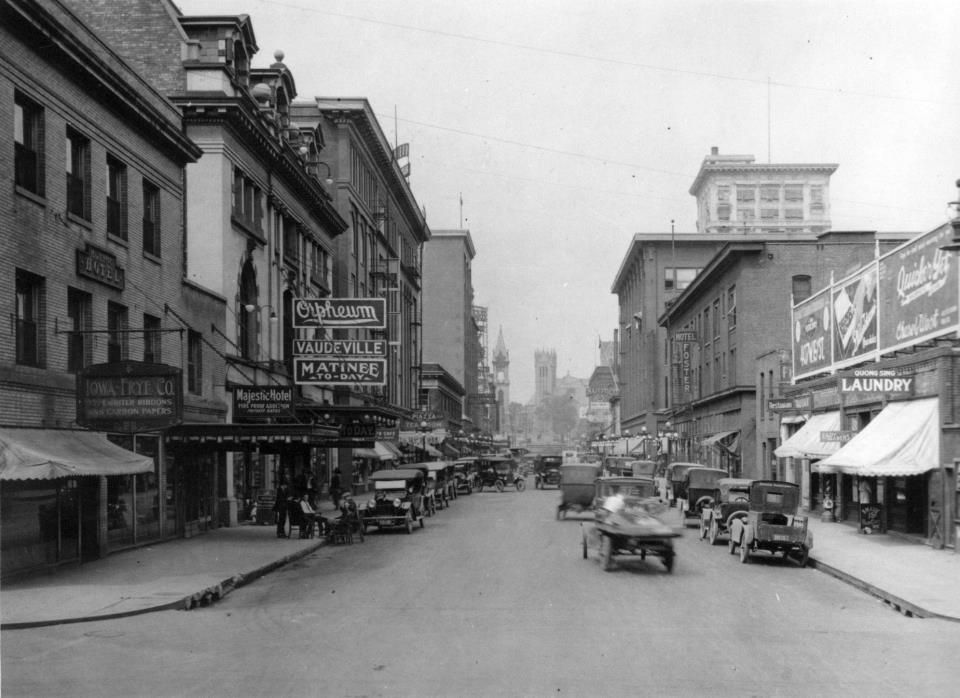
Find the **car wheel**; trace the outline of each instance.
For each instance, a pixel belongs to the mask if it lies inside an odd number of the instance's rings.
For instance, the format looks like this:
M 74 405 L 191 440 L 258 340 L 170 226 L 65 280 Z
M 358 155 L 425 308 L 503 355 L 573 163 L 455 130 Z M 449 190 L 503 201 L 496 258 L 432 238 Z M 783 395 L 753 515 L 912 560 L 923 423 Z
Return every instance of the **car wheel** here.
M 708 534 L 708 541 L 711 546 L 716 544 L 717 539 L 719 531 L 717 522 L 715 520 L 710 523 Z
M 797 563 L 801 568 L 806 566 L 809 558 L 809 552 L 808 547 L 804 546 L 799 550 L 795 559 Z
M 665 567 L 668 573 L 670 573 L 673 571 L 674 561 L 674 552 L 668 552 L 663 556 L 662 560 Z
M 701 517 L 699 527 L 699 539 L 704 540 L 707 538 L 708 528 Z
M 750 553 L 749 550 L 749 546 L 741 541 L 740 546 L 740 562 L 745 565 L 748 562 Z
M 424 517 L 421 516 L 419 520 L 420 527 L 421 529 L 425 527 L 425 521 Z
M 736 543 L 732 535 L 731 536 L 728 542 L 728 552 L 732 555 L 736 553 Z
M 604 534 L 601 539 L 600 554 L 600 558 L 603 570 L 606 571 L 611 571 L 613 568 L 613 549 L 611 537 Z
M 519 491 L 524 491 L 525 487 L 525 481 L 521 479 L 516 481 L 516 489 Z
M 407 519 L 405 523 L 405 530 L 407 534 L 411 534 L 413 529 L 412 522 L 410 519 Z
M 584 531 L 582 534 L 582 553 L 583 559 L 588 559 L 588 547 L 587 536 Z
M 498 492 L 503 492 L 504 488 L 504 484 L 501 480 L 497 480 L 495 484 L 495 486 Z

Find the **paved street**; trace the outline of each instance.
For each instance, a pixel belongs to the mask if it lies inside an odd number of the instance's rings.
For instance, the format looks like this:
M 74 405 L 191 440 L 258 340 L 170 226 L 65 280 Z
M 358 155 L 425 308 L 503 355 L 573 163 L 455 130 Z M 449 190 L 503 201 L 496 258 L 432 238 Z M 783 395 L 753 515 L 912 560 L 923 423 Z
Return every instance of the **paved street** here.
M 947 669 L 960 642 L 960 624 L 905 618 L 875 599 L 821 573 L 772 560 L 742 565 L 721 546 L 708 547 L 690 527 L 678 544 L 678 560 L 672 575 L 656 560 L 633 563 L 606 574 L 594 560 L 582 560 L 579 520 L 555 521 L 556 490 L 486 493 L 463 497 L 412 533 L 371 533 L 363 545 L 328 547 L 240 589 L 210 608 L 187 612 L 169 611 L 117 620 L 2 633 L 4 696 L 257 695 L 402 696 L 691 695 L 952 695 Z

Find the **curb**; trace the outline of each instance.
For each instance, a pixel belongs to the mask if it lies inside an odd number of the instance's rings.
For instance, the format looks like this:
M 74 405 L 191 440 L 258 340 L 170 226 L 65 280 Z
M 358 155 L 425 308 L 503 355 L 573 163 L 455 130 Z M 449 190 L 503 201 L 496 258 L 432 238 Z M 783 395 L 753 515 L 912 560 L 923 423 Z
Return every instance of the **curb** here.
M 923 608 L 901 598 L 876 586 L 851 575 L 839 569 L 818 560 L 811 555 L 807 564 L 814 569 L 829 575 L 850 585 L 855 588 L 879 599 L 896 611 L 907 617 L 914 618 L 930 618 L 955 622 L 960 622 L 960 618 L 940 614 Z
M 167 610 L 181 610 L 188 611 L 195 608 L 208 606 L 218 601 L 236 589 L 251 583 L 277 569 L 306 556 L 327 544 L 322 537 L 318 542 L 306 548 L 287 555 L 275 561 L 245 573 L 239 573 L 216 584 L 176 600 L 159 603 L 154 606 L 126 611 L 68 618 L 4 623 L 0 625 L 0 630 L 9 630 L 26 629 L 78 623 L 111 620 Z

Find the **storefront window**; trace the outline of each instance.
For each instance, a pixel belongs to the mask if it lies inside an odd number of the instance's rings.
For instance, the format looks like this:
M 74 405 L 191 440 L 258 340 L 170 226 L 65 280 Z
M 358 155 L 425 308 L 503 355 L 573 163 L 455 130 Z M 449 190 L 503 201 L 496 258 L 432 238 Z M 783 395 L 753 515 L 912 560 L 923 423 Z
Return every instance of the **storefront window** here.
M 129 545 L 134 542 L 134 531 L 133 518 L 135 514 L 134 501 L 134 485 L 133 476 L 128 475 L 124 476 L 107 477 L 107 523 L 108 541 L 111 547 Z
M 8 482 L 4 485 L 0 518 L 0 559 L 3 573 L 58 562 L 58 541 L 61 532 L 55 483 L 24 483 Z M 71 529 L 63 531 L 66 535 L 62 540 L 65 552 L 75 558 L 77 554 L 77 524 L 75 510 Z
M 154 472 L 135 475 L 136 493 L 136 537 L 138 542 L 161 538 L 160 517 L 160 495 L 159 482 L 156 470 Z M 159 443 L 158 437 L 152 436 L 136 436 L 136 452 L 152 459 L 156 469 Z

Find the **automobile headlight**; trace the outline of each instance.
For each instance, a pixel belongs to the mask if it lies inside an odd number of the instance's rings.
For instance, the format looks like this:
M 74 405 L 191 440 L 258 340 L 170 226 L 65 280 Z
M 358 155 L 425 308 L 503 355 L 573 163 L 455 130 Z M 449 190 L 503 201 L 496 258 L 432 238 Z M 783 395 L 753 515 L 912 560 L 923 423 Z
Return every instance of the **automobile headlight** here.
M 394 508 L 400 508 L 401 506 L 401 501 L 398 497 L 393 500 L 393 504 Z
M 369 509 L 373 509 L 375 506 L 375 500 L 371 499 L 367 501 L 366 507 Z

